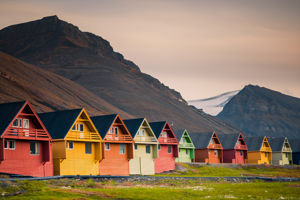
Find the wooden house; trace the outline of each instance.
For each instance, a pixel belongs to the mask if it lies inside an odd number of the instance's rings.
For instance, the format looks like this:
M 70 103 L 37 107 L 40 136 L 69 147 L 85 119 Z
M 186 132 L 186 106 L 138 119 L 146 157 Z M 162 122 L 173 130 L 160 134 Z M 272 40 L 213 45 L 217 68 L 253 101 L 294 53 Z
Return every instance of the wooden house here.
M 245 137 L 245 141 L 248 147 L 248 159 L 247 163 L 252 164 L 272 164 L 272 150 L 266 137 L 260 136 L 256 137 Z
M 22 101 L 24 102 L 19 102 L 0 104 L 0 137 L 1 135 L 0 144 L 0 173 L 16 174 L 39 177 L 50 176 L 54 175 L 53 174 L 52 151 L 51 136 L 28 101 Z
M 76 109 L 45 113 L 38 114 L 47 128 L 53 139 L 53 155 L 54 175 L 99 175 L 99 162 L 102 158 L 101 138 L 96 128 L 84 108 L 80 109 Z
M 277 165 L 287 165 L 292 164 L 292 150 L 288 140 L 286 137 L 282 137 L 280 138 L 269 138 L 268 140 L 272 150 L 272 164 Z
M 292 153 L 292 160 L 293 164 L 295 164 L 300 165 L 300 139 L 291 138 L 289 141 L 291 147 Z
M 112 115 L 105 115 L 92 117 L 92 119 L 102 138 L 103 138 L 104 151 L 104 159 L 100 163 L 100 175 L 119 175 L 128 176 L 130 172 L 129 169 L 129 160 L 133 158 L 133 145 L 134 141 L 130 133 L 124 123 L 119 114 L 114 114 Z
M 154 164 L 155 157 L 156 159 L 158 155 L 157 149 L 158 147 L 158 141 L 148 122 L 145 118 L 140 118 L 136 119 L 123 120 L 125 124 L 132 136 L 134 140 L 134 151 L 133 158 L 129 162 L 130 174 L 153 175 L 155 173 Z
M 174 133 L 176 137 L 179 142 L 178 152 L 178 156 L 175 160 L 175 162 L 178 162 L 191 163 L 194 158 L 194 150 L 195 148 L 193 143 L 187 131 L 188 130 L 175 130 Z
M 191 133 L 190 135 L 193 142 L 195 146 L 195 162 L 210 163 L 222 163 L 223 154 L 223 149 L 222 144 L 221 144 L 216 132 L 205 132 L 203 133 Z
M 233 133 L 231 134 L 219 134 L 218 136 L 223 147 L 223 163 L 224 163 L 245 164 L 247 159 L 248 149 L 247 145 L 244 140 L 243 135 L 240 133 Z
M 158 146 L 158 156 L 155 160 L 154 162 L 155 166 L 155 173 L 160 173 L 166 171 L 174 170 L 175 168 L 175 158 L 178 157 L 178 142 L 176 137 L 171 127 L 168 122 L 164 121 L 160 121 L 162 122 L 151 122 L 150 125 L 159 143 Z

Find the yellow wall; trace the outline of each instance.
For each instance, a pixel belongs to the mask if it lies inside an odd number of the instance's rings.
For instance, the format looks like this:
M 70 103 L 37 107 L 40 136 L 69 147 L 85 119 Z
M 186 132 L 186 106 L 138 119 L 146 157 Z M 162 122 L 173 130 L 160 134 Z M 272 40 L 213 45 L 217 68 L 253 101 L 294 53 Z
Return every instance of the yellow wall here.
M 246 163 L 253 164 L 271 164 L 272 158 L 272 153 L 270 152 L 253 151 L 252 151 L 248 151 L 248 162 Z M 267 153 L 267 157 L 266 158 L 265 153 Z

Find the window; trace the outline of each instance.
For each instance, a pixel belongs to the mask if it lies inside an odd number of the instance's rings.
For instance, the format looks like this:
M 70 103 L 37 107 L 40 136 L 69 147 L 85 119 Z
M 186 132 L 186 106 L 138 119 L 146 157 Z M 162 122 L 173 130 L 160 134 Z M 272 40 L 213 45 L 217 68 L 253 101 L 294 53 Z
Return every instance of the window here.
M 241 141 L 239 139 L 237 142 L 238 145 L 241 145 Z
M 218 150 L 214 150 L 214 155 L 217 156 L 218 156 Z
M 118 127 L 115 127 L 115 136 L 118 137 Z
M 78 131 L 78 124 L 77 123 L 75 124 L 74 125 L 72 129 L 74 131 Z
M 119 153 L 121 154 L 125 154 L 125 144 L 119 144 Z
M 17 120 L 16 118 L 12 125 L 14 127 L 20 127 L 21 129 L 22 125 L 22 119 L 17 118 Z
M 190 154 L 189 153 L 189 150 L 187 148 L 186 150 L 186 155 Z
M 23 119 L 23 128 L 29 129 L 29 119 Z
M 110 150 L 110 143 L 105 143 L 105 150 Z
M 240 151 L 240 156 L 243 156 L 243 151 Z
M 158 146 L 158 150 L 161 150 L 161 147 L 159 143 Z
M 67 142 L 67 149 L 74 149 L 74 143 L 72 142 Z
M 151 149 L 150 145 L 146 145 L 146 153 L 149 154 L 151 153 Z
M 180 147 L 179 149 L 179 153 L 181 151 Z
M 162 135 L 162 137 L 166 138 L 167 137 L 167 133 L 165 132 L 163 132 Z
M 145 136 L 145 130 L 142 130 L 142 136 Z
M 210 148 L 208 151 L 208 154 L 210 154 Z
M 10 150 L 14 150 L 15 148 L 15 141 L 14 140 L 10 140 L 8 141 L 9 145 L 8 147 Z
M 30 142 L 30 154 L 33 155 L 38 155 L 39 153 L 39 143 L 37 142 Z
M 80 132 L 84 132 L 84 124 L 80 124 Z
M 137 135 L 139 135 L 139 129 L 137 132 Z
M 267 158 L 267 152 L 265 152 L 265 158 Z
M 114 127 L 112 127 L 110 131 L 112 133 L 114 133 Z
M 136 150 L 138 149 L 138 145 L 136 144 L 134 144 L 135 151 Z
M 4 149 L 8 149 L 8 141 L 6 139 L 4 142 Z
M 92 154 L 92 143 L 85 143 L 85 153 L 88 154 Z
M 172 146 L 168 146 L 168 153 L 171 154 L 172 152 Z

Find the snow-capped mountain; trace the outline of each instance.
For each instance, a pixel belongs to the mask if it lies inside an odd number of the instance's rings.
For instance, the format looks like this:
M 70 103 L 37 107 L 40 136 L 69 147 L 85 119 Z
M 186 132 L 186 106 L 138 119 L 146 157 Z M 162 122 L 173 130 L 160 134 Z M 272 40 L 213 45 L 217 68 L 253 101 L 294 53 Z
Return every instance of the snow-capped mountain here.
M 211 115 L 215 116 L 218 114 L 222 111 L 224 106 L 229 102 L 231 98 L 237 94 L 240 90 L 235 90 L 237 91 L 232 91 L 221 94 L 210 98 L 196 100 L 192 100 L 188 101 L 188 104 L 191 105 L 195 106 L 196 108 L 201 109 L 205 112 Z

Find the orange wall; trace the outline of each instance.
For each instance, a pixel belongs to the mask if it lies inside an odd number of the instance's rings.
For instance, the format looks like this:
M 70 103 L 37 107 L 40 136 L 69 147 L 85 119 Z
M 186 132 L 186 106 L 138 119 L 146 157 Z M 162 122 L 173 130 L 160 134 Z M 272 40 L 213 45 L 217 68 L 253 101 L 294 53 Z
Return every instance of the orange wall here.
M 128 150 L 128 146 L 133 144 L 125 144 L 125 154 L 120 154 L 119 149 L 119 144 L 117 143 L 110 143 L 110 150 L 105 150 L 105 143 L 103 143 L 104 147 L 104 158 L 100 163 L 100 175 L 129 175 L 129 169 Z

